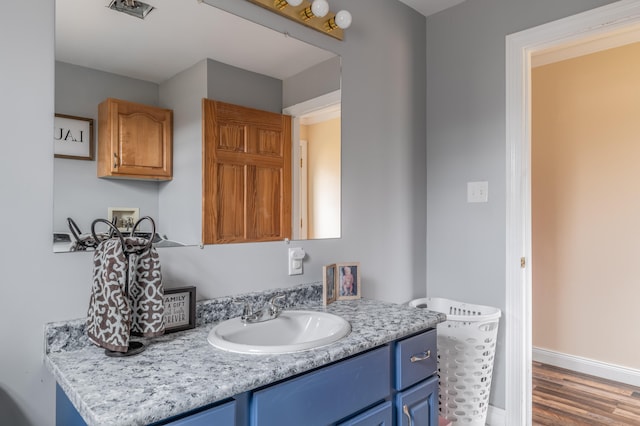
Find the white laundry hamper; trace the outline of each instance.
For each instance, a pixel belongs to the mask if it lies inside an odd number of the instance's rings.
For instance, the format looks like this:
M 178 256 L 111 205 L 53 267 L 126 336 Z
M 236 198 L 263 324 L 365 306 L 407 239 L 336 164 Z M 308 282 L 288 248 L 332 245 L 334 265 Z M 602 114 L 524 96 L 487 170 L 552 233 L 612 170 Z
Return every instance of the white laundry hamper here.
M 469 304 L 441 298 L 423 298 L 410 301 L 409 306 L 427 309 L 446 314 L 447 320 L 437 325 L 437 338 L 439 389 L 439 410 L 440 416 L 452 422 L 452 426 L 468 425 L 473 426 L 485 426 L 488 408 L 499 321 L 501 314 L 500 309 L 487 306 Z

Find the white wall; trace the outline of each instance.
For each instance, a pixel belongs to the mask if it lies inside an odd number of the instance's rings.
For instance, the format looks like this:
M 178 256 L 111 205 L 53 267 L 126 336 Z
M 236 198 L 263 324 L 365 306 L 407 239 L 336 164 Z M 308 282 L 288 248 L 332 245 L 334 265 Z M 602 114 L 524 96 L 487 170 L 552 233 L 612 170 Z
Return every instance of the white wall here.
M 427 265 L 427 283 L 429 295 L 482 304 L 505 308 L 506 207 L 505 200 L 506 171 L 505 108 L 505 37 L 510 34 L 612 2 L 605 0 L 472 0 L 427 18 Z M 504 407 L 505 394 L 504 337 L 506 312 L 501 321 L 491 400 L 492 405 Z M 489 181 L 489 202 L 485 204 L 466 204 L 466 182 Z
M 399 2 L 384 0 L 332 0 L 332 7 L 351 9 L 355 19 L 343 43 L 272 14 L 248 2 L 233 0 L 207 1 L 342 55 L 343 164 L 343 226 L 341 239 L 301 243 L 308 253 L 303 277 L 286 276 L 286 243 L 270 243 L 163 249 L 160 254 L 167 285 L 197 284 L 200 299 L 321 280 L 321 265 L 337 261 L 361 261 L 364 297 L 401 302 L 425 294 L 426 209 L 425 178 L 425 19 Z M 0 311 L 0 417 L 3 423 L 46 425 L 54 423 L 54 382 L 42 364 L 43 342 L 42 328 L 46 322 L 82 317 L 86 314 L 91 277 L 91 258 L 89 253 L 52 254 L 52 209 L 54 82 L 54 1 L 34 0 L 27 2 L 7 2 L 0 17 L 0 117 L 2 144 L 0 159 L 0 215 L 5 242 L 0 249 L 2 304 Z

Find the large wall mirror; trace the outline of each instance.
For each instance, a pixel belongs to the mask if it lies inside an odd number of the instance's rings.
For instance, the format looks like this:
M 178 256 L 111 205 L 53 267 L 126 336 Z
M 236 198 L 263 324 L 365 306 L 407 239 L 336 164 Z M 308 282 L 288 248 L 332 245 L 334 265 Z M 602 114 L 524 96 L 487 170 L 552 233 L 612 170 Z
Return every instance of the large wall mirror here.
M 200 244 L 202 231 L 202 99 L 207 98 L 293 116 L 292 166 L 293 170 L 292 219 L 293 239 L 340 238 L 340 58 L 335 54 L 292 38 L 197 0 L 146 0 L 153 9 L 142 19 L 114 9 L 127 0 L 56 0 L 55 113 L 94 120 L 94 144 L 97 150 L 98 105 L 108 97 L 173 109 L 173 180 L 165 182 L 97 178 L 96 160 L 54 157 L 54 203 L 53 208 L 54 252 L 69 252 L 78 248 L 70 228 L 70 218 L 79 237 L 90 233 L 92 222 L 96 219 L 151 217 L 156 221 L 156 243 L 159 248 Z

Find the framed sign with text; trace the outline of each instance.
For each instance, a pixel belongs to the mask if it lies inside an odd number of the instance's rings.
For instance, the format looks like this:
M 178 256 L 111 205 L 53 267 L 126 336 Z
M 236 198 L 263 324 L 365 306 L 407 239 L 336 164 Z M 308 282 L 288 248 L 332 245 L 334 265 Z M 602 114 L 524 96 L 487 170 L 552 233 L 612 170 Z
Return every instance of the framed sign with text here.
M 55 114 L 54 121 L 54 157 L 61 158 L 85 160 L 94 160 L 94 137 L 93 119 L 60 114 Z
M 164 297 L 165 333 L 170 333 L 195 328 L 196 287 L 184 287 L 164 290 Z

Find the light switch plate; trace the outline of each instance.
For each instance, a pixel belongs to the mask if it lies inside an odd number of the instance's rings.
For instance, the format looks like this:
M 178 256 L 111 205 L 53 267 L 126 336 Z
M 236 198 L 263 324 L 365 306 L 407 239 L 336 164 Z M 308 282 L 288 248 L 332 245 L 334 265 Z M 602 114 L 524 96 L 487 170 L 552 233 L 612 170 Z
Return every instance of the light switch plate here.
M 488 202 L 488 181 L 478 181 L 476 182 L 467 182 L 467 203 L 483 203 Z

